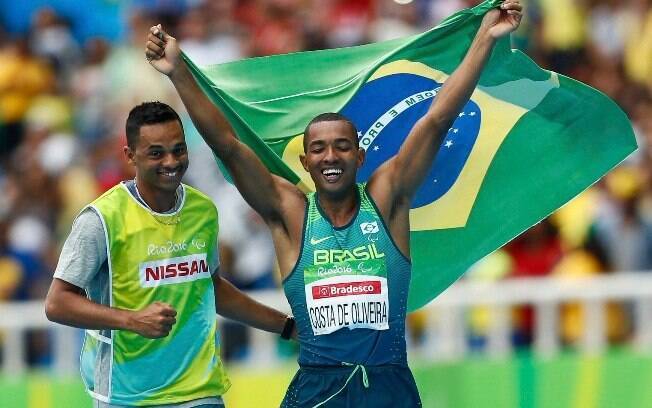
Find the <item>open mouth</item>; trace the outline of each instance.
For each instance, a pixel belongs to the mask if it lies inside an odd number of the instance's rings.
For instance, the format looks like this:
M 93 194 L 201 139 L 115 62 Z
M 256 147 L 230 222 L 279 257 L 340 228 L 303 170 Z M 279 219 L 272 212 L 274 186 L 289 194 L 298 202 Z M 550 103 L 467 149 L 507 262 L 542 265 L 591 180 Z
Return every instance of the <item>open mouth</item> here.
M 327 182 L 332 183 L 337 182 L 343 173 L 343 169 L 339 168 L 328 168 L 322 170 L 322 174 L 326 180 Z

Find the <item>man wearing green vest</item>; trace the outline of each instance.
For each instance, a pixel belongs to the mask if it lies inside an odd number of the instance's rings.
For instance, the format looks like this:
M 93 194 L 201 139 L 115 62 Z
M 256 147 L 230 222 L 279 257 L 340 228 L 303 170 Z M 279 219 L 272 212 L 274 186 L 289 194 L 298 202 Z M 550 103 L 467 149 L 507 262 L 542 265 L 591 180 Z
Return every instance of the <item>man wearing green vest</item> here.
M 63 324 L 87 329 L 81 359 L 81 370 L 84 383 L 96 406 L 223 407 L 221 395 L 231 386 L 221 363 L 215 312 L 266 331 L 281 333 L 287 338 L 292 333 L 293 321 L 284 314 L 255 302 L 218 275 L 218 213 L 212 201 L 199 191 L 180 183 L 189 163 L 182 125 L 177 113 L 167 105 L 159 102 L 146 102 L 132 109 L 126 123 L 127 144 L 124 153 L 137 172 L 135 179 L 118 184 L 87 206 L 77 218 L 63 248 L 46 301 L 46 314 L 50 320 Z
M 520 22 L 522 8 L 518 0 L 508 0 L 487 13 L 464 60 L 441 88 L 426 114 L 414 125 L 398 153 L 378 168 L 365 183 L 356 183 L 357 170 L 363 165 L 365 151 L 359 147 L 357 133 L 353 123 L 339 113 L 325 113 L 314 118 L 305 128 L 301 163 L 316 185 L 316 192 L 307 196 L 296 186 L 269 172 L 248 146 L 241 142 L 224 116 L 201 90 L 182 59 L 175 39 L 163 32 L 160 26 L 151 27 L 145 53 L 151 65 L 170 78 L 202 136 L 228 170 L 241 194 L 266 222 L 274 240 L 285 292 L 296 319 L 300 347 L 298 372 L 287 391 L 281 407 L 419 407 L 421 403 L 415 383 L 407 364 L 405 329 L 408 290 L 411 273 L 409 242 L 409 211 L 412 200 L 425 177 L 448 130 L 471 95 L 498 38 L 515 30 Z

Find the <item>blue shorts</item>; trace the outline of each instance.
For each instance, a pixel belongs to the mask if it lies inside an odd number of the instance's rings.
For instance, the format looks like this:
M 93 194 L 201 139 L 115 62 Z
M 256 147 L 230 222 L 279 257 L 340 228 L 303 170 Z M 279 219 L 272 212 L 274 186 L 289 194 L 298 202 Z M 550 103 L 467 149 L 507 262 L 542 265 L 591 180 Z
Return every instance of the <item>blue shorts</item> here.
M 367 408 L 400 407 L 404 408 L 423 407 L 411 372 L 407 366 L 386 365 L 381 366 L 301 367 L 295 375 L 281 404 L 281 408 L 323 408 L 344 407 Z

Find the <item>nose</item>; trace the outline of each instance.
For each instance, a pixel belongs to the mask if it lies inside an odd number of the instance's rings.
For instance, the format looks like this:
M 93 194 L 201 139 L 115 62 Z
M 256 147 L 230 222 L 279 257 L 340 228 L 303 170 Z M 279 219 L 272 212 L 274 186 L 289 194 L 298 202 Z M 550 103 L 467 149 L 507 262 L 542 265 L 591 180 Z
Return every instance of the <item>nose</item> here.
M 178 166 L 179 162 L 178 158 L 172 153 L 168 153 L 164 155 L 162 162 L 163 167 L 170 168 L 175 168 Z
M 330 146 L 326 148 L 326 149 L 323 161 L 327 163 L 332 163 L 337 161 L 338 157 L 337 157 L 335 149 Z

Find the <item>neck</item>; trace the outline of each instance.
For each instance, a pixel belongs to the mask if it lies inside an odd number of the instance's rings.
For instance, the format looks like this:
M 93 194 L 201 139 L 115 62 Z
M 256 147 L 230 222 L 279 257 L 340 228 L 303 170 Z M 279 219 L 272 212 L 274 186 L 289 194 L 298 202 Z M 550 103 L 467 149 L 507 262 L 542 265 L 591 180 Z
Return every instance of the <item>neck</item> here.
M 141 181 L 136 176 L 135 180 L 136 188 L 141 198 L 151 210 L 161 213 L 169 211 L 176 205 L 176 190 L 171 192 L 163 190 L 159 190 L 151 188 Z
M 317 199 L 322 210 L 329 219 L 332 225 L 336 227 L 341 227 L 348 224 L 357 211 L 358 199 L 356 190 L 357 186 L 355 184 L 352 189 L 348 191 L 344 194 L 339 196 L 334 196 L 321 192 L 317 194 Z

